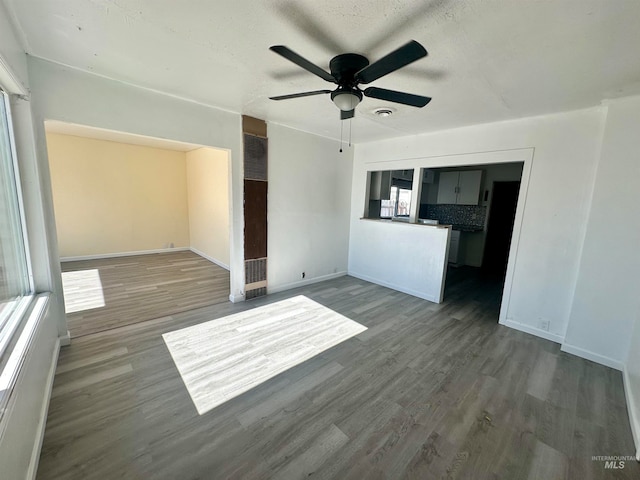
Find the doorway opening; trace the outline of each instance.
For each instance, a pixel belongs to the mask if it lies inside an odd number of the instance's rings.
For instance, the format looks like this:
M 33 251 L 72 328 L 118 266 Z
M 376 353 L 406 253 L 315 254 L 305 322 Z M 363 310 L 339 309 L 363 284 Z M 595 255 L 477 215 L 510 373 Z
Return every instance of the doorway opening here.
M 494 275 L 503 282 L 506 274 L 508 260 L 520 187 L 520 181 L 498 181 L 493 183 L 493 193 L 488 215 L 488 221 L 483 259 L 481 268 L 488 275 Z
M 490 311 L 495 314 L 495 322 L 499 318 L 516 215 L 524 162 L 494 164 L 462 165 L 453 167 L 431 168 L 424 170 L 419 215 L 423 222 L 434 222 L 451 225 L 451 230 L 443 301 L 463 295 L 474 295 L 477 300 L 488 304 Z
M 146 321 L 205 306 L 228 301 L 230 289 L 230 233 L 231 191 L 230 156 L 227 150 L 47 120 L 45 127 L 68 326 L 72 338 Z

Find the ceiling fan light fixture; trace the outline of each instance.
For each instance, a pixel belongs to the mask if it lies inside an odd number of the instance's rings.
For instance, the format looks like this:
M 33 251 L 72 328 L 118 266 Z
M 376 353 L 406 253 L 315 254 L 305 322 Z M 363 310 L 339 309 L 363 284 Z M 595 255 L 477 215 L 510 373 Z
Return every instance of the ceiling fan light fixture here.
M 337 107 L 342 111 L 351 111 L 361 102 L 362 98 L 362 94 L 356 91 L 342 90 L 338 90 L 332 93 L 332 100 Z
M 269 48 L 279 55 L 302 68 L 328 82 L 337 84 L 338 88 L 334 91 L 326 90 L 319 90 L 269 97 L 273 100 L 284 100 L 330 93 L 332 101 L 340 110 L 340 120 L 352 119 L 355 115 L 355 109 L 365 96 L 374 99 L 421 108 L 428 104 L 432 98 L 404 92 L 375 87 L 368 87 L 362 90 L 359 84 L 368 84 L 405 66 L 428 55 L 426 49 L 414 40 L 412 40 L 371 64 L 367 58 L 355 53 L 343 53 L 332 58 L 329 64 L 330 73 L 291 50 L 283 45 L 274 45 Z M 379 116 L 388 116 L 390 113 L 382 114 Z

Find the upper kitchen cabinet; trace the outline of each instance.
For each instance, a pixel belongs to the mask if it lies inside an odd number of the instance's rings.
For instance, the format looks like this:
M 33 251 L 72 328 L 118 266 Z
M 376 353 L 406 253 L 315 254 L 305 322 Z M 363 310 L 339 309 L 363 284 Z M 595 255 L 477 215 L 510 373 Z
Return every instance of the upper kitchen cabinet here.
M 482 170 L 467 170 L 463 171 L 441 172 L 439 176 L 439 182 L 437 200 L 438 204 L 477 205 L 478 205 L 482 175 Z
M 458 195 L 459 172 L 441 172 L 439 176 L 437 200 L 437 204 L 456 204 Z

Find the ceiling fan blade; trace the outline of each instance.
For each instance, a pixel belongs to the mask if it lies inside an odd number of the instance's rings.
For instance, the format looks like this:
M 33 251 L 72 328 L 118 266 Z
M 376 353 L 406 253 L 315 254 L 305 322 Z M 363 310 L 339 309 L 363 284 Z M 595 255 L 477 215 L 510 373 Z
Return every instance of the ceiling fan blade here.
M 349 119 L 354 117 L 355 115 L 355 109 L 351 109 L 353 110 L 345 111 L 340 110 L 340 119 L 343 120 Z
M 427 51 L 421 44 L 413 40 L 403 46 L 390 53 L 384 57 L 359 71 L 354 77 L 357 82 L 366 84 L 401 68 L 423 57 L 427 56 Z
M 315 90 L 317 91 L 312 91 L 293 94 L 284 95 L 272 97 L 268 97 L 272 100 L 284 100 L 288 99 L 304 97 L 316 95 L 331 93 L 331 90 Z
M 321 68 L 302 57 L 285 46 L 279 45 L 269 47 L 271 50 L 310 72 L 329 82 L 336 83 L 336 81 L 332 75 Z
M 421 96 L 397 91 L 373 87 L 369 87 L 363 91 L 365 96 L 378 99 L 390 101 L 395 103 L 399 103 L 416 107 L 423 107 L 431 101 L 430 97 Z

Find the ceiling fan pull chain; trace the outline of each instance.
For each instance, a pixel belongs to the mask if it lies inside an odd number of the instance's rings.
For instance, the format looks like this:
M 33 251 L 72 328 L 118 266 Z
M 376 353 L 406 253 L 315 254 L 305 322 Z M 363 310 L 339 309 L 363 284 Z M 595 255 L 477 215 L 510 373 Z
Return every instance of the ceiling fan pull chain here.
M 342 121 L 340 121 L 341 129 L 340 150 L 339 151 L 341 154 L 343 150 L 343 148 L 342 150 L 343 138 L 343 126 L 344 122 Z
M 349 119 L 349 147 L 351 147 L 352 129 L 352 119 Z

